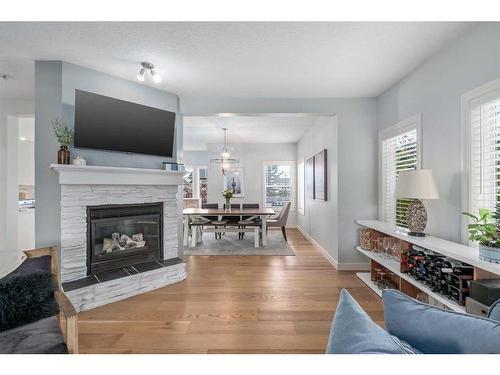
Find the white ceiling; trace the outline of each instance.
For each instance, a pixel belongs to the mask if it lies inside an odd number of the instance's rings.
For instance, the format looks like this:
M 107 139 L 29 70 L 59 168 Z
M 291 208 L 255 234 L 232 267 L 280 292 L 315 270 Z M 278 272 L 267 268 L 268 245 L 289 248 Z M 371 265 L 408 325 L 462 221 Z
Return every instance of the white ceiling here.
M 223 132 L 222 128 L 228 128 L 227 135 L 228 143 L 232 144 L 239 143 L 296 143 L 308 129 L 316 122 L 319 117 L 311 115 L 279 114 L 275 115 L 245 116 L 238 115 L 226 117 L 214 116 L 185 116 L 183 119 L 183 144 L 184 150 L 191 151 L 202 151 L 208 149 L 207 144 L 221 144 L 223 141 Z
M 160 88 L 185 96 L 280 97 L 370 97 L 380 94 L 473 24 L 472 23 L 440 22 L 423 23 L 413 22 L 291 22 L 287 23 L 252 22 L 139 22 L 135 23 L 117 22 L 43 22 L 0 22 L 0 71 L 15 76 L 11 82 L 0 82 L 0 98 L 33 98 L 33 60 L 63 60 L 134 81 L 141 61 L 146 60 L 154 63 L 164 78 Z

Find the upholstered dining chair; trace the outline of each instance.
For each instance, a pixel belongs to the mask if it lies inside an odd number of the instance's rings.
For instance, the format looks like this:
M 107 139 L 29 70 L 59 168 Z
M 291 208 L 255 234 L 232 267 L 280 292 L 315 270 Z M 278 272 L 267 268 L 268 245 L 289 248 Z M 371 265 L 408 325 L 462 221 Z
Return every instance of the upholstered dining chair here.
M 291 202 L 287 202 L 282 208 L 278 215 L 275 219 L 268 219 L 267 222 L 267 228 L 274 227 L 281 227 L 282 231 L 285 241 L 287 241 L 286 231 L 285 229 L 291 205 Z

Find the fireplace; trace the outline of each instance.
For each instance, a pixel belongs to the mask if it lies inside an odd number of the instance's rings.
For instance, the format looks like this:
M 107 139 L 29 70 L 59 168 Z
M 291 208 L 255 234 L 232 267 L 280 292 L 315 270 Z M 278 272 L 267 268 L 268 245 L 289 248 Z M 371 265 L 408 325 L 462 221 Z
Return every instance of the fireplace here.
M 163 203 L 149 203 L 145 204 L 111 205 L 91 206 L 87 207 L 87 275 L 93 275 L 102 272 L 126 267 L 145 262 L 163 259 L 163 226 L 162 222 L 163 214 Z

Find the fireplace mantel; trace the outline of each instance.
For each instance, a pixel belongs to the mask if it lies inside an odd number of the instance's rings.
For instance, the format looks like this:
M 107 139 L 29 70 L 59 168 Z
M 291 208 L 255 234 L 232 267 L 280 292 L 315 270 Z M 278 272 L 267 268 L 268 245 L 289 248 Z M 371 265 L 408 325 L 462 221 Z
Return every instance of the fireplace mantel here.
M 59 175 L 59 184 L 64 185 L 183 185 L 183 176 L 187 173 L 184 171 L 169 171 L 158 169 L 148 169 L 119 167 L 97 166 L 65 165 L 57 164 L 51 164 L 49 167 Z
M 78 311 L 83 311 L 177 282 L 186 278 L 185 264 L 180 258 L 182 252 L 179 248 L 179 230 L 181 225 L 182 209 L 181 188 L 185 171 L 168 171 L 157 169 L 148 169 L 94 166 L 62 165 L 53 164 L 49 167 L 56 173 L 60 184 L 60 222 L 61 228 L 60 277 L 65 292 Z M 101 270 L 94 274 L 94 270 L 88 268 L 88 208 L 103 206 L 141 205 L 144 204 L 162 204 L 161 222 L 163 250 L 158 259 L 110 270 Z

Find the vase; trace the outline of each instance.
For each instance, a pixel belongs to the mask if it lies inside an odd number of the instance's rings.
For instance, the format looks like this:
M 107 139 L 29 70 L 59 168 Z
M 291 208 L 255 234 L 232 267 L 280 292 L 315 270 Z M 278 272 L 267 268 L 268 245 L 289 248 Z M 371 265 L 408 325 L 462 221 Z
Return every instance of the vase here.
M 60 164 L 70 164 L 70 151 L 69 151 L 67 146 L 60 146 L 60 149 L 58 150 L 57 157 L 57 163 Z
M 427 220 L 427 213 L 424 205 L 421 200 L 415 198 L 408 206 L 406 214 L 406 220 L 408 228 L 410 232 L 408 233 L 410 236 L 423 237 L 425 236 L 424 231 L 426 226 Z
M 227 212 L 231 212 L 231 207 L 230 200 L 231 199 L 227 198 L 224 204 L 224 211 Z
M 491 247 L 489 246 L 479 245 L 479 256 L 482 260 L 494 263 L 500 263 L 500 248 Z

